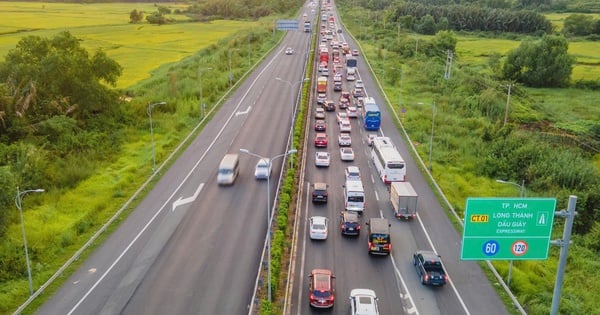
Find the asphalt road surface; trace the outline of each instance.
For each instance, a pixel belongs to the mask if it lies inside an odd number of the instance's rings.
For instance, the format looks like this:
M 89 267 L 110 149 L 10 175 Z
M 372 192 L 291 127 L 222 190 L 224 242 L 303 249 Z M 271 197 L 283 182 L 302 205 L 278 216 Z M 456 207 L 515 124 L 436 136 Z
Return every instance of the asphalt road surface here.
M 164 174 L 142 202 L 119 227 L 39 310 L 37 314 L 246 314 L 253 301 L 253 294 L 266 237 L 267 213 L 266 181 L 254 180 L 254 168 L 258 158 L 240 153 L 240 175 L 232 187 L 217 186 L 216 175 L 219 162 L 226 153 L 239 153 L 241 147 L 264 157 L 275 156 L 287 150 L 292 114 L 291 100 L 296 98 L 301 84 L 293 84 L 303 79 L 309 36 L 301 30 L 287 34 L 279 48 L 275 49 L 238 88 L 181 156 Z M 271 180 L 271 190 L 275 192 L 283 161 L 276 159 Z M 284 54 L 285 47 L 292 47 L 296 52 L 292 55 Z M 160 120 L 155 118 L 154 127 L 160 129 Z
M 408 221 L 400 221 L 395 218 L 389 199 L 389 192 L 374 168 L 366 141 L 368 134 L 362 126 L 362 117 L 352 120 L 352 147 L 355 152 L 355 162 L 341 162 L 337 138 L 339 131 L 334 112 L 327 112 L 329 144 L 327 150 L 331 155 L 331 165 L 327 168 L 314 167 L 313 156 L 315 151 L 324 151 L 313 147 L 314 132 L 312 128 L 313 118 L 308 130 L 305 172 L 302 184 L 303 190 L 299 232 L 297 239 L 292 293 L 289 298 L 286 312 L 290 314 L 310 314 L 323 312 L 309 307 L 308 275 L 313 268 L 331 269 L 335 275 L 336 297 L 334 309 L 326 312 L 333 314 L 348 314 L 350 310 L 349 294 L 353 288 L 365 288 L 374 290 L 379 297 L 378 306 L 381 314 L 448 314 L 508 314 L 505 307 L 476 262 L 460 260 L 461 235 L 453 227 L 429 186 L 417 167 L 403 139 L 393 123 L 392 115 L 388 110 L 363 59 L 359 57 L 358 66 L 360 77 L 364 82 L 368 96 L 374 97 L 382 113 L 382 128 L 378 134 L 390 137 L 407 163 L 407 178 L 419 195 L 418 219 Z M 353 164 L 360 168 L 366 196 L 366 208 L 361 221 L 363 231 L 359 237 L 343 237 L 340 232 L 339 216 L 344 207 L 343 187 L 344 179 L 344 168 Z M 434 249 L 441 255 L 450 278 L 450 283 L 443 287 L 431 287 L 421 285 L 412 263 L 412 254 L 419 249 Z M 367 252 L 367 237 L 364 223 L 371 217 L 385 217 L 391 222 L 392 254 L 388 257 L 370 257 Z M 324 241 L 311 241 L 308 236 L 308 217 L 315 215 L 326 216 L 330 220 L 328 240 Z M 310 183 L 325 182 L 330 187 L 328 204 L 324 205 L 313 205 L 310 199 Z M 344 32 L 337 34 L 339 42 L 348 42 L 353 50 L 357 44 Z M 334 92 L 330 89 L 327 96 L 337 102 L 340 92 Z M 351 90 L 354 83 L 344 81 L 344 90 Z M 336 29 L 342 29 L 336 14 Z M 333 83 L 330 75 L 329 86 Z

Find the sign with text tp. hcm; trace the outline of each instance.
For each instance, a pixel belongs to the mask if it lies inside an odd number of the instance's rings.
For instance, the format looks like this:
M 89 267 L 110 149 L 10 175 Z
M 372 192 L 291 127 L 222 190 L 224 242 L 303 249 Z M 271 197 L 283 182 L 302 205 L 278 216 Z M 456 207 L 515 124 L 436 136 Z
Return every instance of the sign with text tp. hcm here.
M 538 260 L 547 259 L 556 203 L 556 198 L 467 198 L 465 214 L 461 255 L 461 260 Z

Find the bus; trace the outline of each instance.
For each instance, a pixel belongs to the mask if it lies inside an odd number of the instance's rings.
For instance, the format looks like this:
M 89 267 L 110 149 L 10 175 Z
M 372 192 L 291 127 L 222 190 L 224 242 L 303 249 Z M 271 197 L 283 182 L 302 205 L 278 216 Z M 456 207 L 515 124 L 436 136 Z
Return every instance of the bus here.
M 373 98 L 368 96 L 364 101 L 363 112 L 364 124 L 364 128 L 367 130 L 375 131 L 379 130 L 381 123 L 381 113 Z
M 380 177 L 385 184 L 390 184 L 391 182 L 406 181 L 406 164 L 399 152 L 388 137 L 375 137 L 372 142 L 371 157 Z

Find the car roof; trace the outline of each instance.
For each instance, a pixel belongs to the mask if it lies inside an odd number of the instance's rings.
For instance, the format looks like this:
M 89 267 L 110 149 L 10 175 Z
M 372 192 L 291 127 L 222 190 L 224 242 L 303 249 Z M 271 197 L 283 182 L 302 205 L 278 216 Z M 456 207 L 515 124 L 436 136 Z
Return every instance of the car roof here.
M 327 184 L 325 183 L 320 182 L 316 182 L 314 183 L 313 184 L 313 188 L 317 190 L 326 190 L 327 188 Z
M 327 219 L 326 217 L 322 216 L 312 216 L 311 218 L 313 223 L 317 223 L 318 225 L 318 223 L 325 224 Z
M 257 165 L 258 167 L 258 165 L 262 165 L 267 166 L 269 163 L 270 158 L 266 158 L 262 159 L 262 158 L 258 160 Z
M 351 290 L 350 296 L 352 297 L 359 296 L 371 296 L 376 299 L 376 295 L 374 291 L 370 289 L 362 289 L 358 288 L 356 289 Z
M 420 250 L 415 253 L 420 254 L 422 255 L 424 260 L 433 261 L 441 261 L 441 258 L 436 252 L 427 250 Z
M 360 171 L 359 167 L 355 166 L 350 166 L 346 167 L 347 172 L 350 173 L 359 173 Z
M 333 274 L 330 270 L 326 269 L 313 269 L 311 273 L 313 277 L 314 287 L 315 290 L 322 290 L 326 291 L 331 290 L 331 279 L 333 275 Z
M 345 222 L 358 222 L 358 214 L 354 212 L 344 211 L 342 211 L 342 214 Z
M 316 155 L 319 156 L 329 156 L 329 153 L 327 153 L 329 152 L 320 151 L 316 152 Z

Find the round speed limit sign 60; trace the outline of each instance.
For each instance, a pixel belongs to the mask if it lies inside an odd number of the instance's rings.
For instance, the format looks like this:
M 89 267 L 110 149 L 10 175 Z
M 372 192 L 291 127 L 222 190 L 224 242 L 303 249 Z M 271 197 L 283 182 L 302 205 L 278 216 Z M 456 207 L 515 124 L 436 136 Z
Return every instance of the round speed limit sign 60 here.
M 516 241 L 512 244 L 511 249 L 512 253 L 516 256 L 521 256 L 527 253 L 528 249 L 528 243 L 522 240 L 517 240 L 519 241 Z

